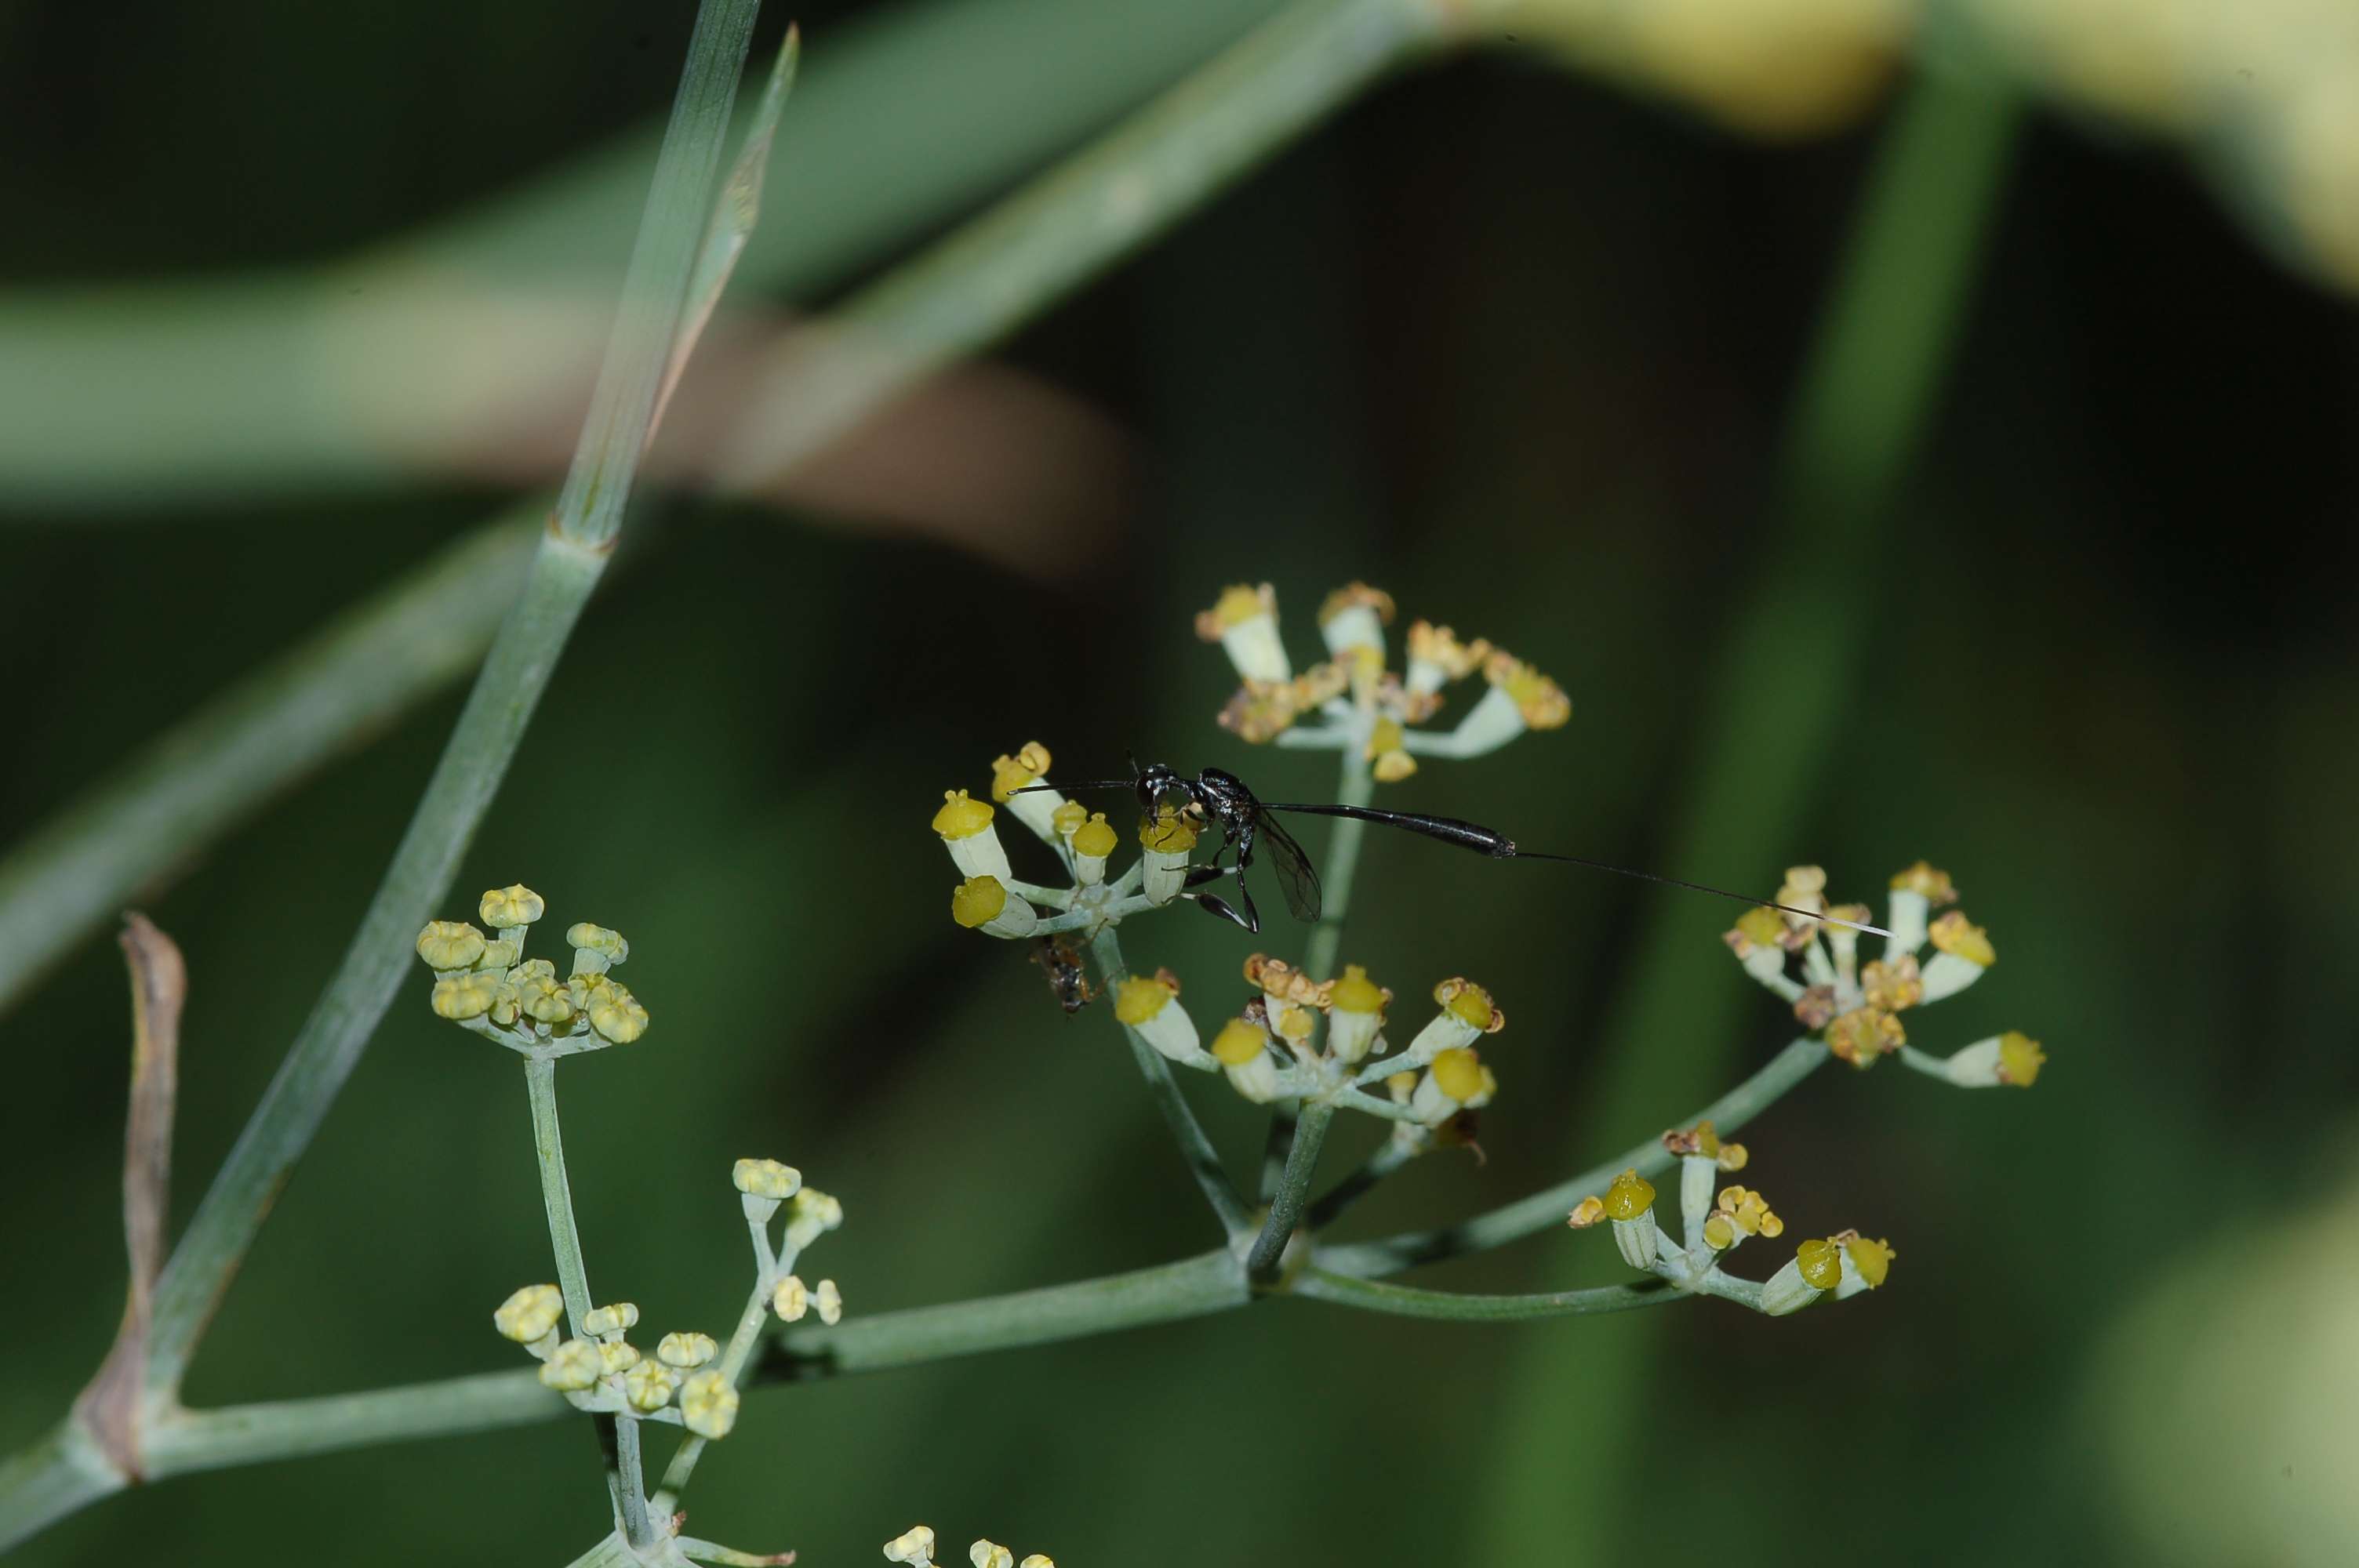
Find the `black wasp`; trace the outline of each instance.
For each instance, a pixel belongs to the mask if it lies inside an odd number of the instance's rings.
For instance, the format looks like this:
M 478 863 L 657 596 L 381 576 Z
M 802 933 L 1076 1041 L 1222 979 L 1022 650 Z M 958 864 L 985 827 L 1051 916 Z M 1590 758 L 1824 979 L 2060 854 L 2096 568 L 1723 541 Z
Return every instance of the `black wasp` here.
M 1028 789 L 1131 788 L 1150 818 L 1178 814 L 1208 823 L 1219 831 L 1222 841 L 1212 860 L 1190 869 L 1185 885 L 1193 889 L 1232 875 L 1235 881 L 1236 907 L 1210 892 L 1190 893 L 1201 907 L 1256 934 L 1260 920 L 1245 878 L 1257 853 L 1266 850 L 1290 914 L 1302 923 L 1317 922 L 1323 907 L 1320 881 L 1307 853 L 1272 814 L 1286 813 L 1356 819 L 1408 831 L 1492 858 L 1537 860 L 1572 864 L 1695 891 L 1843 925 L 1854 925 L 1820 914 L 1677 879 L 1624 868 L 1582 857 L 1520 849 L 1506 835 L 1463 819 L 1338 804 L 1263 802 L 1235 774 L 1208 767 L 1191 779 L 1164 763 L 1134 764 L 1134 778 L 1066 785 L 1041 784 Z M 1885 935 L 1883 928 L 1861 924 L 1855 928 Z

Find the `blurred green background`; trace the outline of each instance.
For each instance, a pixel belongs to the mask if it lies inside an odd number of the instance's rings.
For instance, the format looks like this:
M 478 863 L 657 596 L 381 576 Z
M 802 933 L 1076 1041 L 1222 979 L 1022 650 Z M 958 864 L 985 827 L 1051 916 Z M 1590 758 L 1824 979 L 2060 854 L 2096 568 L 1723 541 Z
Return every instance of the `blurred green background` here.
M 1324 759 L 1249 750 L 1212 725 L 1230 673 L 1188 622 L 1230 580 L 1274 581 L 1300 660 L 1319 596 L 1353 577 L 1538 664 L 1572 694 L 1571 727 L 1395 786 L 1387 800 L 1497 824 L 1526 842 L 1767 892 L 1788 862 L 1817 860 L 1855 898 L 1919 855 L 1951 870 L 2001 963 L 1911 1032 L 1934 1051 L 2018 1026 L 2051 1055 L 2034 1091 L 1962 1095 L 1899 1070 L 1821 1073 L 1746 1132 L 1756 1181 L 1801 1236 L 1855 1224 L 1899 1249 L 1889 1289 L 1777 1323 L 1703 1303 L 1625 1317 L 1489 1327 L 1364 1316 L 1307 1303 L 756 1395 L 690 1499 L 698 1533 L 850 1563 L 913 1521 L 1093 1562 L 1621 1562 L 1683 1540 L 1780 1564 L 1862 1551 L 1913 1562 L 2343 1563 L 2359 1556 L 2359 1190 L 2350 888 L 2359 884 L 2359 650 L 2353 638 L 2359 343 L 2347 301 L 2281 267 L 2172 148 L 2034 103 L 2006 154 L 1915 459 L 1886 503 L 1854 513 L 1794 460 L 1786 431 L 1890 103 L 1814 142 L 1762 144 L 1505 39 L 1372 94 L 1006 347 L 1004 376 L 896 437 L 842 506 L 655 498 L 569 654 L 445 912 L 513 879 L 629 935 L 649 1039 L 564 1075 L 568 1142 L 593 1279 L 659 1325 L 725 1325 L 744 1275 L 727 1160 L 774 1153 L 843 1200 L 849 1221 L 811 1260 L 863 1314 L 1142 1266 L 1216 1239 L 1105 1016 L 1060 1016 L 1018 950 L 952 928 L 931 806 L 1033 737 L 1080 774 L 1138 755 L 1236 767 L 1272 796 L 1328 791 Z M 661 111 L 688 10 L 597 1 L 350 11 L 28 4 L 0 14 L 4 320 L 124 279 L 291 275 L 523 189 Z M 504 503 L 509 487 L 432 465 L 203 486 L 201 504 L 0 478 L 0 654 L 15 688 L 0 840 L 14 843 L 147 736 Z M 1370 1235 L 1506 1202 L 1681 1116 L 1788 1038 L 1787 1020 L 1728 960 L 1709 900 L 1375 838 L 1345 951 L 1408 997 L 1456 972 L 1489 984 L 1509 1014 L 1484 1152 L 1413 1165 L 1347 1221 Z M 397 1003 L 240 1275 L 191 1377 L 192 1404 L 295 1396 L 514 1365 L 484 1318 L 548 1259 L 515 1066 L 427 1014 L 423 982 Z M 1271 9 L 1021 3 L 805 8 L 810 96 L 788 110 L 764 242 L 801 246 L 768 276 L 805 307 L 874 272 Z M 457 709 L 445 692 L 179 866 L 143 902 L 190 963 L 175 1212 L 186 1216 L 342 949 Z M 570 1557 L 603 1528 L 590 1441 L 572 1422 L 180 1478 L 102 1503 L 21 1549 L 22 1562 L 410 1561 Z M 0 1447 L 47 1430 L 103 1354 L 118 1316 L 125 989 L 112 943 L 92 936 L 9 1015 L 8 1291 L 21 1351 L 0 1394 Z M 1414 1277 L 1450 1288 L 1533 1290 L 1615 1278 L 1611 1249 L 1555 1233 Z M 1129 957 L 1216 994 L 1254 942 L 1185 912 L 1126 930 Z M 104 381 L 62 336 L 55 362 L 0 357 L 7 406 L 36 410 L 50 379 Z M 1189 1086 L 1244 1170 L 1263 1121 L 1214 1082 Z M 617 269 L 638 186 L 620 183 L 578 248 Z M 1889 413 L 1879 395 L 1820 411 L 1834 455 Z M 1985 127 L 2013 88 L 1967 74 L 1944 89 Z M 191 396 L 283 399 L 225 360 Z M 874 74 L 829 95 L 831 49 Z M 996 484 L 981 524 L 942 498 Z M 1053 511 L 1049 537 L 994 531 Z

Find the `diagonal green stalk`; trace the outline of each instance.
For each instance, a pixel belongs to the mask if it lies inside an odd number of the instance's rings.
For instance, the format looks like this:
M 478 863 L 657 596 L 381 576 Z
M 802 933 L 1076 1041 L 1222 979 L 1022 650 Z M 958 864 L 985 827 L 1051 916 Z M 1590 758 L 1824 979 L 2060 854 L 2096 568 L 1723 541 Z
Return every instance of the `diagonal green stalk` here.
M 593 1305 L 586 1276 L 586 1265 L 573 1213 L 555 1092 L 556 1059 L 533 1057 L 525 1067 L 538 1173 L 548 1228 L 571 1338 L 588 1338 L 586 1319 Z M 647 1513 L 639 1463 L 637 1422 L 607 1414 L 594 1415 L 602 1454 L 609 1456 L 606 1480 L 623 1518 L 626 1538 L 637 1543 L 647 1540 Z
M 1321 916 L 1305 946 L 1304 970 L 1313 980 L 1331 978 L 1349 912 L 1366 823 L 1349 817 L 1334 819 L 1326 858 Z M 1274 1108 L 1266 1140 L 1259 1190 L 1265 1203 L 1276 1201 L 1297 1136 L 1299 1105 L 1290 1099 Z M 1339 804 L 1364 806 L 1373 799 L 1374 776 L 1365 757 L 1364 726 L 1370 718 L 1363 713 L 1341 752 L 1336 797 Z
M 1258 1286 L 1277 1280 L 1286 1249 L 1300 1221 L 1324 1141 L 1334 1116 L 1334 1108 L 1326 1102 L 1315 1102 L 1301 1110 L 1295 1122 L 1281 1178 L 1260 1230 L 1247 1256 L 1248 1274 Z
M 888 366 L 868 365 L 842 385 L 826 356 L 802 356 L 776 368 L 762 396 L 777 416 L 750 415 L 740 422 L 750 481 L 805 460 L 826 439 L 952 358 L 990 344 L 1174 223 L 1265 157 L 1444 38 L 1444 21 L 1431 0 L 1302 0 L 1103 139 L 846 303 L 840 315 L 858 338 L 901 345 Z M 470 563 L 496 552 L 495 524 L 448 548 L 424 568 L 206 708 L 0 863 L 0 1008 L 5 1008 L 43 967 L 147 884 L 309 770 L 472 666 L 499 612 Z M 439 639 L 445 657 L 428 663 L 416 651 Z M 826 411 L 815 423 L 795 414 L 804 402 Z M 403 627 L 433 625 L 434 638 L 404 635 Z M 516 509 L 538 519 L 544 502 Z
M 571 479 L 536 554 L 521 599 L 502 627 L 417 811 L 343 959 L 204 1197 L 158 1283 L 149 1358 L 150 1394 L 162 1402 L 174 1399 L 201 1330 L 270 1205 L 354 1065 L 411 961 L 410 942 L 440 899 L 512 757 L 576 619 L 603 571 L 640 455 L 690 272 L 704 231 L 705 206 L 756 0 L 709 0 L 700 16 L 648 205 L 648 221 L 635 247 L 616 327 Z
M 584 1260 L 573 1214 L 555 1094 L 555 1059 L 537 1058 L 527 1061 L 525 1070 L 539 1176 L 551 1246 L 572 1338 L 587 1338 L 586 1317 L 595 1304 L 589 1291 Z
M 1251 1230 L 1252 1220 L 1218 1153 L 1195 1116 L 1171 1070 L 1170 1063 L 1129 1025 L 1122 1024 L 1134 1058 L 1201 1192 L 1228 1236 L 1234 1238 Z M 1128 975 L 1114 925 L 1106 925 L 1093 937 L 1091 951 L 1103 986 L 1112 993 Z

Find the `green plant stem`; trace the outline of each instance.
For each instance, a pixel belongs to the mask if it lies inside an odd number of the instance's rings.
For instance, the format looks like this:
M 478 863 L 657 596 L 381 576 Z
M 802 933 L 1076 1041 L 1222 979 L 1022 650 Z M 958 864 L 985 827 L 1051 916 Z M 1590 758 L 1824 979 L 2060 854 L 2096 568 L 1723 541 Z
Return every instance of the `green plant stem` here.
M 603 568 L 647 436 L 646 417 L 668 359 L 683 292 L 704 233 L 704 200 L 717 159 L 756 0 L 708 0 L 701 13 L 648 205 L 649 221 L 677 223 L 679 232 L 640 236 L 625 283 L 624 306 L 567 495 L 535 556 L 521 599 L 500 631 L 401 844 L 343 959 L 199 1207 L 158 1282 L 148 1359 L 149 1390 L 166 1400 L 175 1395 L 201 1330 L 269 1206 L 350 1073 L 410 963 L 413 936 L 439 903 L 512 757 L 565 642 Z M 640 424 L 616 423 L 636 407 Z
M 1321 916 L 1305 946 L 1304 971 L 1313 981 L 1331 979 L 1348 915 L 1366 823 L 1353 818 L 1335 818 L 1329 842 Z M 1276 1200 L 1295 1141 L 1300 1105 L 1291 1098 L 1274 1108 L 1266 1138 L 1258 1190 L 1265 1204 Z M 1337 803 L 1364 807 L 1373 799 L 1374 776 L 1365 757 L 1367 727 L 1373 717 L 1364 713 L 1354 719 L 1340 751 Z
M 571 1337 L 589 1338 L 585 1320 L 594 1305 L 586 1276 L 586 1266 L 572 1208 L 555 1090 L 556 1059 L 537 1057 L 527 1059 L 525 1069 L 539 1179 L 553 1258 L 565 1302 Z M 649 1539 L 637 1422 L 603 1413 L 592 1416 L 602 1454 L 607 1461 L 607 1482 L 622 1518 L 626 1539 L 638 1544 Z
M 741 1387 L 771 1312 L 772 1292 L 783 1271 L 769 1255 L 766 1227 L 753 1227 L 761 1260 L 755 1286 L 717 1367 L 732 1387 Z M 688 1433 L 668 1465 L 651 1506 L 658 1516 L 669 1516 L 688 1485 L 709 1441 L 698 1433 Z
M 829 1327 L 800 1325 L 772 1340 L 760 1369 L 761 1379 L 801 1381 L 930 1361 L 942 1357 L 1056 1342 L 1116 1330 L 1199 1316 L 1245 1305 L 1252 1298 L 1240 1260 L 1224 1248 L 1158 1266 L 1081 1281 L 965 1302 L 876 1314 Z
M 1212 1144 L 1193 1112 L 1167 1060 L 1131 1026 L 1122 1025 L 1136 1064 L 1201 1192 L 1230 1238 L 1250 1231 L 1253 1221 Z M 1128 974 L 1114 925 L 1103 926 L 1092 940 L 1092 955 L 1103 987 L 1112 993 Z
M 1295 1126 L 1282 1178 L 1261 1228 L 1247 1256 L 1248 1276 L 1259 1286 L 1277 1278 L 1285 1250 L 1302 1217 L 1310 1185 L 1335 1109 L 1324 1102 L 1314 1102 L 1302 1108 Z
M 571 1337 L 587 1338 L 586 1317 L 595 1304 L 589 1292 L 585 1265 L 572 1210 L 555 1092 L 555 1060 L 527 1059 L 525 1069 L 540 1183 L 553 1256 L 566 1305 Z
M 1314 1267 L 1306 1268 L 1291 1285 L 1291 1294 L 1374 1312 L 1430 1319 L 1468 1322 L 1505 1322 L 1617 1312 L 1690 1299 L 1691 1294 L 1658 1280 L 1555 1292 L 1506 1295 L 1471 1294 L 1381 1283 Z
M 1658 1139 L 1651 1139 L 1542 1191 L 1451 1226 L 1396 1235 L 1380 1240 L 1319 1249 L 1317 1265 L 1332 1272 L 1364 1278 L 1391 1273 L 1420 1263 L 1501 1246 L 1560 1224 L 1581 1197 L 1601 1191 L 1623 1169 L 1635 1169 L 1646 1176 L 1669 1168 L 1673 1160 Z M 1803 1038 L 1791 1043 L 1747 1079 L 1676 1125 L 1685 1127 L 1708 1119 L 1723 1133 L 1733 1133 L 1832 1059 L 1821 1042 Z

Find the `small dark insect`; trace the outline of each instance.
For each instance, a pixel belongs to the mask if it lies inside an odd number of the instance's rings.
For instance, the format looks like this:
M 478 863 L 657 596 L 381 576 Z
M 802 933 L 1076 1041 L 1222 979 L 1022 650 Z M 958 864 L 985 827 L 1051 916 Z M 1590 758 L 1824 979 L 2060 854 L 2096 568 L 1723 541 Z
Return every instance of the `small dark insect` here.
M 1049 987 L 1061 1008 L 1069 1015 L 1078 1012 L 1100 993 L 1099 989 L 1091 982 L 1078 946 L 1070 934 L 1060 933 L 1037 938 L 1029 957 L 1043 969 Z
M 1072 784 L 1038 784 L 1028 789 L 1131 789 L 1150 817 L 1180 813 L 1208 822 L 1219 830 L 1223 840 L 1212 860 L 1190 870 L 1186 884 L 1192 889 L 1233 875 L 1235 884 L 1236 906 L 1209 892 L 1190 893 L 1207 911 L 1257 934 L 1260 920 L 1245 879 L 1257 851 L 1266 849 L 1290 914 L 1306 924 L 1318 921 L 1322 908 L 1321 883 L 1306 851 L 1271 814 L 1281 812 L 1355 819 L 1399 828 L 1496 859 L 1525 859 L 1568 863 L 1710 894 L 1888 936 L 1882 927 L 1828 918 L 1824 914 L 1708 886 L 1576 856 L 1521 849 L 1504 834 L 1462 819 L 1337 804 L 1262 802 L 1235 774 L 1207 767 L 1192 780 L 1162 762 L 1138 766 L 1134 760 L 1134 778 Z

